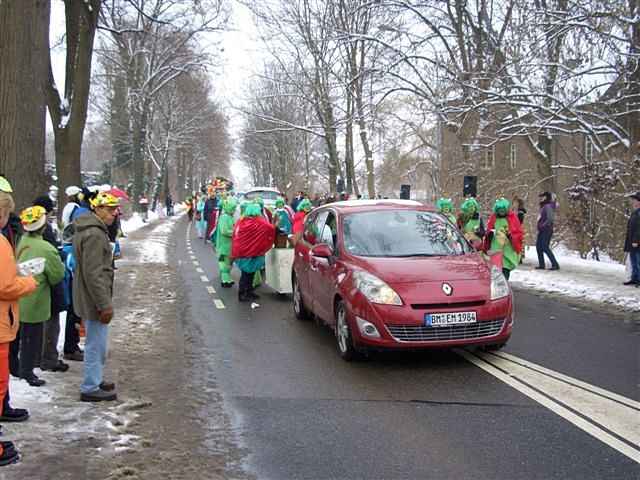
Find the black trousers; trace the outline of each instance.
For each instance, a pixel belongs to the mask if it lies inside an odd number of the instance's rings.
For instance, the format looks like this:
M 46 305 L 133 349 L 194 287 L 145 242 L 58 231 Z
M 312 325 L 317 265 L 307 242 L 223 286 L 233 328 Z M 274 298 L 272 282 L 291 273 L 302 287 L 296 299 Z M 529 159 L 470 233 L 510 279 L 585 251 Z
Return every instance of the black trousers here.
M 241 271 L 241 275 L 239 283 L 239 295 L 242 296 L 249 294 L 253 289 L 253 284 L 254 274 L 253 272 L 249 273 L 250 272 Z
M 41 367 L 51 369 L 58 365 L 59 359 L 57 346 L 60 330 L 59 317 L 59 313 L 55 313 L 44 325 L 43 332 L 43 347 L 41 363 Z
M 79 326 L 81 319 L 74 313 L 72 308 L 70 307 L 67 312 L 65 332 L 64 353 L 67 354 L 72 354 L 80 350 L 79 344 L 80 338 L 78 326 Z
M 43 333 L 44 323 L 22 323 L 20 327 L 20 350 L 19 354 L 20 368 L 20 377 L 27 378 L 33 375 L 33 369 L 39 364 L 43 347 Z
M 19 378 L 20 376 L 19 352 L 20 348 L 20 333 L 22 329 L 18 328 L 15 339 L 10 343 L 9 361 L 10 373 L 12 375 Z

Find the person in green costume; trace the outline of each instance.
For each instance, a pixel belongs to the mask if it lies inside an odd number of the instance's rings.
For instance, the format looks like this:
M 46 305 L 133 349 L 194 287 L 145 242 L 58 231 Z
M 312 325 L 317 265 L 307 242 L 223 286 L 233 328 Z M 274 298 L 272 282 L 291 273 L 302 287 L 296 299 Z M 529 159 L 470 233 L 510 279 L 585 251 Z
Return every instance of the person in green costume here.
M 279 197 L 274 204 L 276 208 L 273 214 L 274 218 L 274 224 L 280 231 L 286 235 L 292 234 L 292 219 L 289 213 L 285 208 L 285 204 L 284 199 Z
M 484 224 L 480 216 L 480 208 L 479 204 L 475 198 L 471 197 L 463 202 L 460 208 L 461 211 L 457 219 L 457 225 L 465 237 L 476 249 L 480 249 L 485 232 Z
M 218 221 L 216 229 L 216 251 L 218 255 L 218 262 L 220 274 L 221 284 L 223 288 L 228 288 L 232 287 L 234 283 L 231 274 L 231 266 L 232 268 L 231 256 L 232 236 L 235 223 L 234 215 L 237 207 L 237 202 L 235 198 L 231 197 L 227 197 L 222 204 L 222 212 Z
M 524 232 L 516 214 L 510 208 L 510 202 L 504 198 L 500 198 L 496 200 L 493 209 L 493 213 L 490 217 L 487 226 L 487 232 L 484 241 L 484 251 L 502 252 L 502 270 L 508 281 L 511 271 L 515 269 L 520 261 L 520 257 L 522 252 Z
M 456 217 L 454 214 L 454 208 L 453 201 L 449 198 L 445 198 L 443 197 L 438 200 L 436 204 L 437 208 L 438 208 L 438 212 L 445 216 L 451 223 L 455 225 L 457 221 Z

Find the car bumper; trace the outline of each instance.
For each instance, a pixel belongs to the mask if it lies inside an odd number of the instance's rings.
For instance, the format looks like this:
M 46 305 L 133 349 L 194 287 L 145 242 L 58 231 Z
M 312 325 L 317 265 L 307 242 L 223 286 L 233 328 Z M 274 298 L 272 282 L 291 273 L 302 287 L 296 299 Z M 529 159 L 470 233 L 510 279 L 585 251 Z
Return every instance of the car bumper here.
M 350 311 L 353 338 L 356 345 L 360 347 L 390 349 L 452 348 L 473 345 L 499 344 L 507 342 L 511 335 L 514 321 L 511 296 L 495 301 L 489 301 L 477 308 L 466 308 L 429 311 L 414 309 L 409 306 L 368 305 L 362 309 L 354 308 Z M 470 310 L 476 311 L 477 323 L 437 327 L 426 326 L 424 320 L 425 313 L 443 313 Z M 374 325 L 379 336 L 367 335 L 360 327 L 356 317 Z

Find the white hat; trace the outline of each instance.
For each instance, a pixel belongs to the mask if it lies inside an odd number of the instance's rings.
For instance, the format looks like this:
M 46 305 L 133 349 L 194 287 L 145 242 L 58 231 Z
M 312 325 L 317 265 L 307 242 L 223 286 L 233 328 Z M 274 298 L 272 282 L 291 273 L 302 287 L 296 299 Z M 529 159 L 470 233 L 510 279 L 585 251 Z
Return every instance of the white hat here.
M 70 186 L 65 189 L 65 193 L 67 197 L 69 197 L 74 196 L 78 194 L 82 191 L 79 187 L 75 186 Z
M 98 187 L 98 192 L 109 192 L 112 188 L 111 186 L 107 184 L 103 184 Z
M 88 187 L 88 190 L 93 193 L 98 192 L 99 192 L 99 186 L 97 185 L 93 185 Z

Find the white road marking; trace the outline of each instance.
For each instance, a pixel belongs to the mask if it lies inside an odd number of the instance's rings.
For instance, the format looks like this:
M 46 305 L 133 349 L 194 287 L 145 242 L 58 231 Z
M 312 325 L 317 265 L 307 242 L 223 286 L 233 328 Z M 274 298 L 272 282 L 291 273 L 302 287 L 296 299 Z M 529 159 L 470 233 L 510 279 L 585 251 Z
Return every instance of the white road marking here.
M 204 273 L 204 270 L 202 268 L 198 267 L 199 268 L 196 268 L 197 273 Z
M 197 267 L 199 267 L 200 264 L 199 263 L 197 260 L 193 260 L 193 265 Z
M 492 352 L 493 355 L 503 358 L 512 362 L 545 374 L 551 377 L 554 377 L 567 383 L 589 391 L 623 404 L 629 407 L 636 409 L 640 411 L 640 402 L 634 400 L 579 380 L 528 361 L 505 352 Z
M 215 288 L 211 286 L 207 286 L 206 288 L 209 294 L 213 294 L 212 295 L 216 293 L 216 292 Z
M 214 303 L 217 309 L 225 309 L 225 306 L 222 300 L 218 299 L 214 299 Z
M 640 430 L 638 426 L 638 411 L 628 406 L 629 398 L 624 405 L 611 399 L 614 394 L 608 391 L 606 397 L 593 392 L 594 387 L 587 389 L 577 386 L 579 381 L 547 369 L 545 374 L 522 365 L 522 360 L 512 356 L 518 364 L 499 356 L 483 353 L 475 355 L 463 350 L 455 351 L 467 360 L 550 410 L 589 434 L 640 464 L 640 448 Z M 607 432 L 604 428 L 634 445 L 634 447 Z M 557 380 L 560 376 L 571 381 Z
M 202 282 L 206 283 L 210 281 L 209 280 L 205 275 L 203 275 L 200 277 Z

